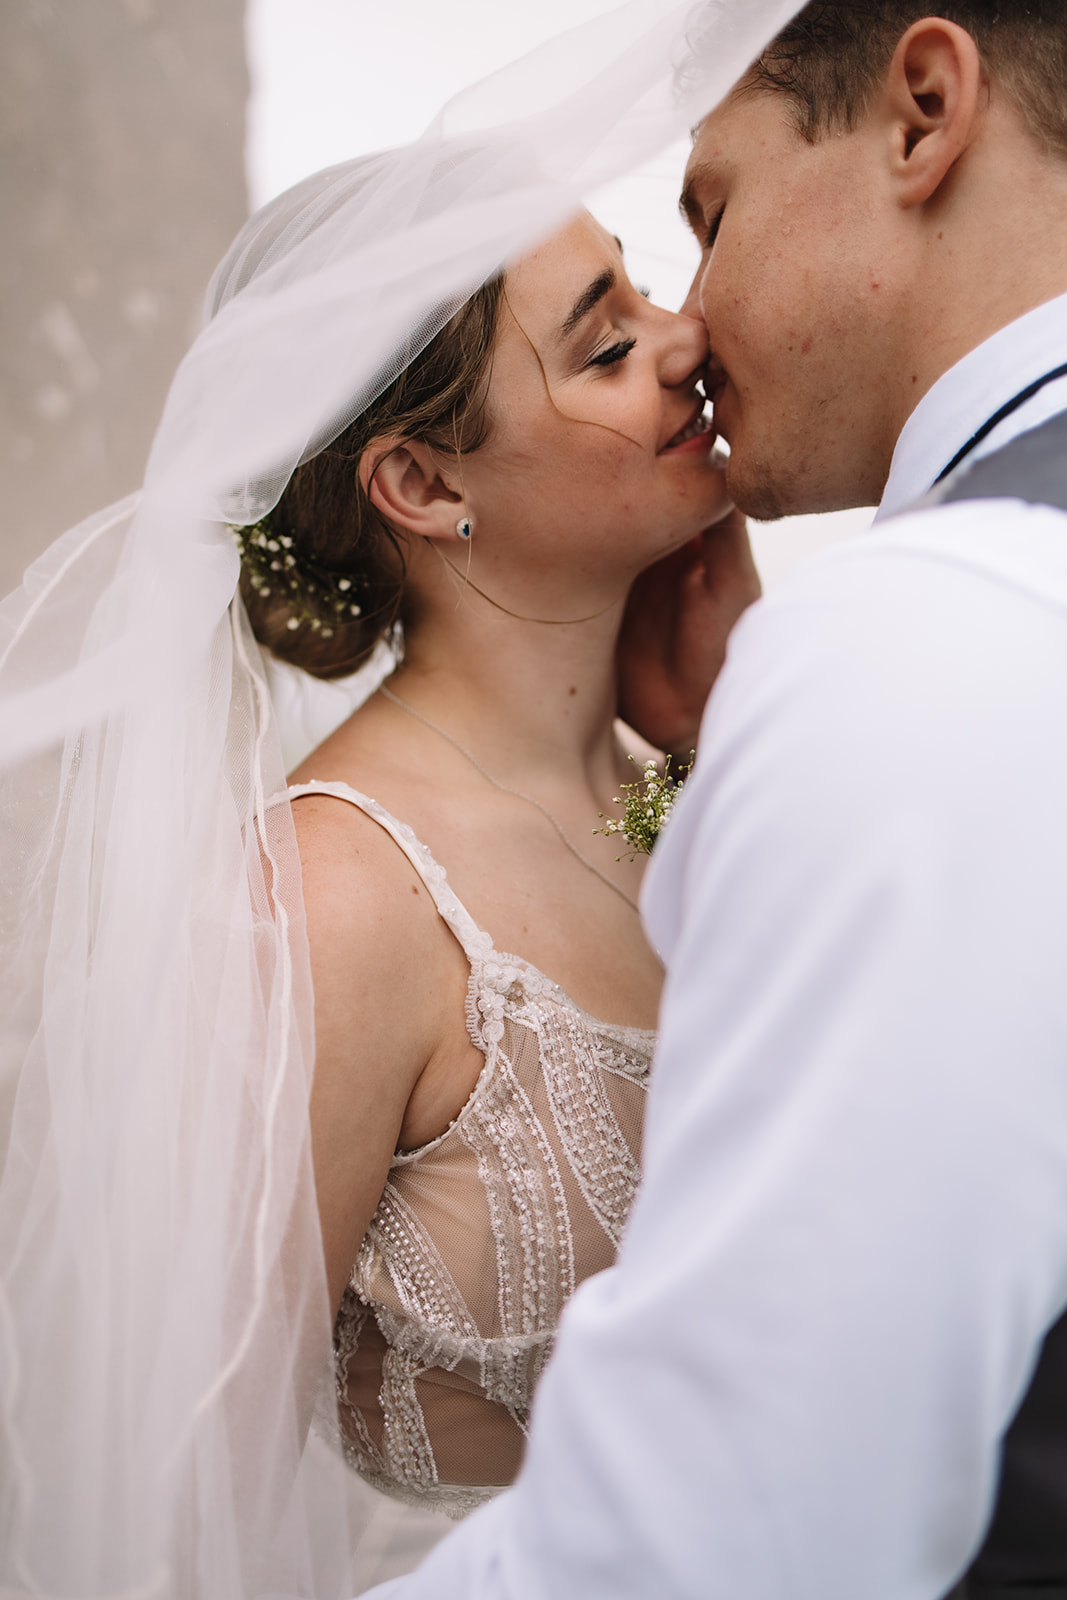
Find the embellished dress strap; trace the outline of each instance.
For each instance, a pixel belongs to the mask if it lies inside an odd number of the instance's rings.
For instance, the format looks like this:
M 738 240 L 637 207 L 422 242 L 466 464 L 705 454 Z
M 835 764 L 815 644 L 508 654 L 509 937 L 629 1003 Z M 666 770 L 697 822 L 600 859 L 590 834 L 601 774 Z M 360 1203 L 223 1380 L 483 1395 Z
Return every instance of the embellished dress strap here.
M 448 884 L 445 870 L 407 824 L 400 821 L 375 800 L 343 782 L 309 782 L 288 787 L 287 797 L 290 801 L 311 794 L 320 794 L 346 801 L 360 810 L 387 832 L 407 858 L 428 891 L 438 912 L 458 941 L 472 965 L 479 959 L 484 960 L 493 948 L 490 936 L 481 929 Z

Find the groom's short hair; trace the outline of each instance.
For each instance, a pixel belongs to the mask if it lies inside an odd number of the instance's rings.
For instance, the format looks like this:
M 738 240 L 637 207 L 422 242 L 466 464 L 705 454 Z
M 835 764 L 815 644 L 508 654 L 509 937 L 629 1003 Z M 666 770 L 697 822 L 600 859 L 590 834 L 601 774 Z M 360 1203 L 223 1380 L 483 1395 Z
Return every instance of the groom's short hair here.
M 870 97 L 888 67 L 898 40 L 913 22 L 934 14 L 959 25 L 973 35 L 987 71 L 1014 97 L 1034 136 L 1050 150 L 1067 157 L 1067 2 L 1060 0 L 925 0 L 811 0 L 771 43 L 746 80 L 751 86 L 784 93 L 791 99 L 798 131 L 811 143 L 830 130 L 851 128 L 868 107 Z

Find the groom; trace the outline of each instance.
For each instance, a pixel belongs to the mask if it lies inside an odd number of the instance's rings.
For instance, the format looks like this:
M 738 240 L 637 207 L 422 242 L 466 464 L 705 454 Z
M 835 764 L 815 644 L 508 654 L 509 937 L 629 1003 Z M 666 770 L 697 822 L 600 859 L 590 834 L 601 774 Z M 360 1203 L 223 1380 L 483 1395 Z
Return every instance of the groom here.
M 970 1600 L 1067 1598 L 1067 1211 L 1067 146 L 1067 8 L 1044 0 L 954 0 L 935 18 L 911 0 L 809 4 L 696 136 L 682 201 L 705 252 L 692 297 L 711 329 L 716 418 L 731 447 L 730 484 L 740 507 L 762 517 L 882 501 L 875 531 L 812 562 L 741 622 L 702 725 L 700 765 L 651 869 L 645 919 L 669 969 L 642 1187 L 617 1267 L 586 1284 L 571 1304 L 539 1396 L 521 1481 L 439 1547 L 416 1576 L 380 1591 L 399 1600 L 936 1600 L 951 1590 Z M 635 716 L 660 743 L 679 749 L 693 736 L 702 690 L 698 664 L 671 653 Z M 701 601 L 689 582 L 681 620 Z

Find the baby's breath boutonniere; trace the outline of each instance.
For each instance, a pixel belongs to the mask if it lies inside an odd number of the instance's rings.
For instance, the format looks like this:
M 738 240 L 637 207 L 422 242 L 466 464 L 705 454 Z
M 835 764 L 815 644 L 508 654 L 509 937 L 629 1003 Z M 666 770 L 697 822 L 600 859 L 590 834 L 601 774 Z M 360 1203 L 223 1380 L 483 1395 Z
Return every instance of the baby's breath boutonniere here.
M 693 764 L 695 753 L 691 752 L 688 760 L 678 768 L 676 777 L 671 771 L 672 758 L 667 756 L 662 773 L 654 760 L 648 760 L 643 765 L 641 778 L 637 782 L 621 785 L 621 795 L 614 797 L 614 803 L 624 806 L 622 819 L 606 819 L 604 828 L 593 830 L 594 834 L 622 835 L 631 847 L 629 859 L 633 860 L 637 854 L 651 854 L 657 839 L 670 814 Z M 637 766 L 636 758 L 631 754 L 628 759 Z

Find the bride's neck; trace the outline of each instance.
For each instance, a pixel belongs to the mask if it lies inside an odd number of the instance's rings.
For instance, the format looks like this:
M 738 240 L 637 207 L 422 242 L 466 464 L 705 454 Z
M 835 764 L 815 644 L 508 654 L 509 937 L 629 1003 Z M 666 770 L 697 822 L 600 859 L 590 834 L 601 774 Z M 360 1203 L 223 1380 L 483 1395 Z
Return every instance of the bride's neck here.
M 408 632 L 404 661 L 390 685 L 401 698 L 481 756 L 498 780 L 518 785 L 549 768 L 557 780 L 584 781 L 596 789 L 615 781 L 616 750 L 612 732 L 615 707 L 614 648 L 622 607 L 621 601 L 593 619 L 563 626 L 508 617 L 473 595 L 427 614 Z

